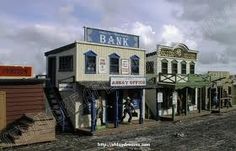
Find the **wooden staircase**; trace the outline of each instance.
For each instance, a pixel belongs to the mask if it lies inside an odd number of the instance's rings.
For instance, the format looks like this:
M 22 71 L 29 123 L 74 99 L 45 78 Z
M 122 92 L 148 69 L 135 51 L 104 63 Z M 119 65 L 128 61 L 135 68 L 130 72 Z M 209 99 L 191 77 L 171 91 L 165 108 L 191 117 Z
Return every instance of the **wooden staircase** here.
M 45 92 L 49 105 L 54 116 L 57 122 L 57 126 L 56 127 L 58 131 L 66 132 L 70 132 L 73 131 L 73 127 L 69 116 L 64 103 L 58 90 L 58 88 L 51 86 L 50 82 L 48 82 L 47 86 L 45 88 Z

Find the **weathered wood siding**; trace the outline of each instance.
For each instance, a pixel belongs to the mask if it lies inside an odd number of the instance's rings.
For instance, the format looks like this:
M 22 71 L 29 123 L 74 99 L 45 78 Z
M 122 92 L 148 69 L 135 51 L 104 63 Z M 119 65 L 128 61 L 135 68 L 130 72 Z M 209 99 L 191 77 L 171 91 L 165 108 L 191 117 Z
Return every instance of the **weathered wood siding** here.
M 34 113 L 41 112 L 45 111 L 44 94 L 43 85 L 41 84 L 29 84 L 19 85 L 15 85 L 11 84 L 13 85 L 0 85 L 0 91 L 5 91 L 6 93 L 6 120 L 7 124 L 11 123 L 12 122 L 20 117 L 25 113 Z

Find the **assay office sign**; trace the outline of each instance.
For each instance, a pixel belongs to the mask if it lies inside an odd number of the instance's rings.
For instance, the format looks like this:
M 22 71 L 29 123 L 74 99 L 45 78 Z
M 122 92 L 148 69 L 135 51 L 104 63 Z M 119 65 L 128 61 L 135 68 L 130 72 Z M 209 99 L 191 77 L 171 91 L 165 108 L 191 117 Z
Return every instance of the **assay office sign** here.
M 127 47 L 139 48 L 139 36 L 128 34 L 121 33 L 109 31 L 92 28 L 85 27 L 84 31 L 84 35 L 85 41 L 90 42 L 98 43 L 103 44 L 113 45 Z
M 127 86 L 146 86 L 146 78 L 142 77 L 111 77 L 110 82 L 110 86 L 120 87 Z

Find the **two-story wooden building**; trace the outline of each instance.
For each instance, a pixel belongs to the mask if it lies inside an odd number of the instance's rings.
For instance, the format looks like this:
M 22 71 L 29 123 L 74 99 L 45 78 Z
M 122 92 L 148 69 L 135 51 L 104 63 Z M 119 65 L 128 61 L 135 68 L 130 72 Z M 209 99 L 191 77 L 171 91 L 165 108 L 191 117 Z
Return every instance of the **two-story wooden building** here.
M 129 97 L 134 103 L 138 116 L 133 118 L 133 120 L 138 120 L 142 124 L 144 115 L 145 93 L 144 89 L 146 85 L 145 70 L 145 50 L 139 47 L 139 36 L 102 30 L 91 28 L 85 28 L 85 40 L 83 41 L 75 42 L 47 52 L 45 54 L 47 61 L 47 73 L 53 85 L 59 88 L 59 90 L 71 119 L 73 125 L 75 129 L 91 128 L 91 132 L 95 130 L 97 125 L 113 123 L 116 128 L 118 126 L 123 114 L 123 105 L 125 98 Z M 98 107 L 103 112 L 96 113 Z
M 201 75 L 196 75 L 195 72 L 197 60 L 198 51 L 194 50 L 190 50 L 187 46 L 181 43 L 179 43 L 171 47 L 172 46 L 157 45 L 156 51 L 146 54 L 146 74 L 148 81 L 151 81 L 157 84 L 159 88 L 146 91 L 146 102 L 148 109 L 152 112 L 155 117 L 172 114 L 172 106 L 173 104 L 177 105 L 178 96 L 181 101 L 181 112 L 185 112 L 185 115 L 189 111 L 196 110 L 198 106 L 198 97 L 200 92 L 198 92 L 198 88 L 202 88 L 205 84 L 207 85 L 209 81 L 208 78 Z M 201 90 L 201 97 L 203 93 L 206 93 L 206 90 Z M 177 107 L 175 107 L 175 112 L 177 112 Z

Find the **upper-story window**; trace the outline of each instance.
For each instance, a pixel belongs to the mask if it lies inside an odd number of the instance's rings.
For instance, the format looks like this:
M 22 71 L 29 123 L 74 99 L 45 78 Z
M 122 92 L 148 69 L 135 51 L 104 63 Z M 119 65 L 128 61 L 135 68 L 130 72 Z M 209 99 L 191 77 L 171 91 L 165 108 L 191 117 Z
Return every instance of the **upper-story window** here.
M 169 73 L 168 72 L 168 60 L 164 59 L 161 61 L 161 63 L 162 73 L 165 74 Z
M 146 73 L 149 74 L 153 74 L 154 72 L 154 62 L 152 61 L 147 61 L 146 64 Z
M 181 74 L 186 74 L 186 63 L 187 65 L 186 61 L 182 61 L 181 64 Z
M 73 56 L 71 55 L 69 56 L 60 56 L 59 59 L 59 72 L 62 72 L 73 71 Z
M 131 62 L 131 74 L 139 74 L 139 57 L 135 55 L 130 58 Z
M 172 74 L 177 74 L 178 72 L 178 62 L 175 60 L 174 60 L 170 63 L 172 63 Z
M 119 74 L 119 62 L 120 56 L 115 53 L 114 53 L 110 55 L 109 54 L 110 62 L 110 74 Z
M 96 58 L 97 54 L 90 50 L 91 51 L 89 51 L 85 53 L 84 52 L 85 58 L 85 74 L 96 74 Z
M 190 64 L 190 74 L 195 74 L 195 64 L 196 63 L 192 62 Z

